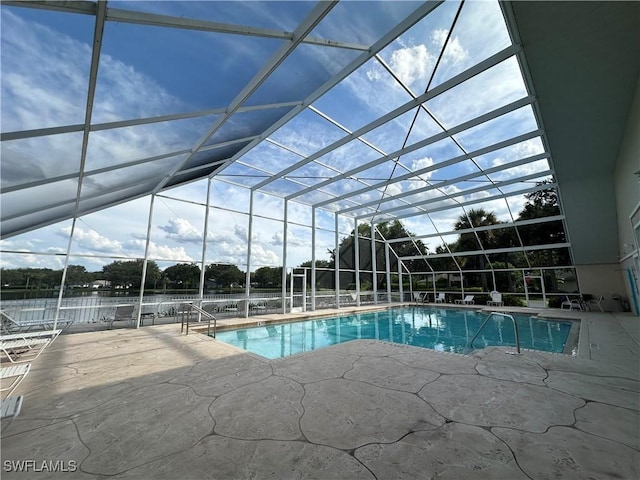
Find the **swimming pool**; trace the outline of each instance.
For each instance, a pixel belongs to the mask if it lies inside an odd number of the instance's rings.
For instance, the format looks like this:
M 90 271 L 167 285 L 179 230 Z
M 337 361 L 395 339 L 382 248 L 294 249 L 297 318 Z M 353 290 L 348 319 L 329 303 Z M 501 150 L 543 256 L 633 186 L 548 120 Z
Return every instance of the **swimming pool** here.
M 374 339 L 461 354 L 486 317 L 488 312 L 427 307 L 401 307 L 386 310 L 281 324 L 271 324 L 250 328 L 218 332 L 216 339 L 270 359 L 280 358 L 357 339 Z M 557 353 L 570 353 L 571 347 L 567 343 L 573 322 L 543 319 L 526 315 L 512 314 L 518 325 L 521 347 Z M 508 318 L 493 316 L 473 343 L 475 349 L 494 345 L 515 346 L 515 336 L 512 322 Z

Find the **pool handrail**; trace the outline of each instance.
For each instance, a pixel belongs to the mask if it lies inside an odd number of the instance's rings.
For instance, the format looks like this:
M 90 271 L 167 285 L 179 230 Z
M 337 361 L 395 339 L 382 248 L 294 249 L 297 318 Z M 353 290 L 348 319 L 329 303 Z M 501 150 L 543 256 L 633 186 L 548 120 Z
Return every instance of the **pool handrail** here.
M 491 312 L 486 318 L 481 325 L 467 346 L 472 349 L 473 348 L 472 344 L 486 324 L 491 317 L 495 315 L 510 318 L 512 322 L 514 328 L 516 345 L 516 350 L 517 354 L 521 354 L 520 347 L 519 337 L 519 333 L 517 325 L 515 320 L 513 316 L 509 314 L 500 312 Z
M 207 329 L 207 335 L 210 335 L 211 322 L 212 318 L 214 322 L 213 335 L 215 339 L 216 335 L 217 320 L 215 316 L 209 312 L 192 303 L 185 303 L 185 305 L 189 305 L 189 309 L 192 311 L 196 311 L 206 318 L 208 322 Z M 184 315 L 183 313 L 182 319 L 181 332 L 182 334 L 185 324 L 185 316 L 186 318 L 186 333 L 188 336 L 189 330 L 189 315 Z

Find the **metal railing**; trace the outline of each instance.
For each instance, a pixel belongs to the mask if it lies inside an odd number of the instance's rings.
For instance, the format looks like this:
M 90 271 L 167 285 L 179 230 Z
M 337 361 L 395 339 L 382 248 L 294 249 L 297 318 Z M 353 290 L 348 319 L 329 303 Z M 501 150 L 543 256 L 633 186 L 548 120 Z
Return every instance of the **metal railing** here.
M 516 350 L 517 354 L 521 354 L 520 348 L 519 333 L 518 329 L 517 324 L 513 316 L 509 314 L 498 312 L 491 312 L 483 322 L 469 343 L 468 348 L 472 349 L 474 340 L 475 340 L 488 321 L 492 316 L 499 316 L 509 318 L 511 319 L 514 329 L 515 334 Z M 506 353 L 512 353 L 511 351 Z
M 190 322 L 191 312 L 194 311 L 205 317 L 207 320 L 207 335 L 210 335 L 211 324 L 211 320 L 215 321 L 214 322 L 213 337 L 216 337 L 217 320 L 214 315 L 207 311 L 194 304 L 184 304 L 189 306 L 188 310 L 184 310 L 181 312 L 182 316 L 181 331 L 182 334 L 185 329 L 186 324 L 186 334 L 189 335 L 189 326 Z M 197 322 L 200 323 L 200 320 Z

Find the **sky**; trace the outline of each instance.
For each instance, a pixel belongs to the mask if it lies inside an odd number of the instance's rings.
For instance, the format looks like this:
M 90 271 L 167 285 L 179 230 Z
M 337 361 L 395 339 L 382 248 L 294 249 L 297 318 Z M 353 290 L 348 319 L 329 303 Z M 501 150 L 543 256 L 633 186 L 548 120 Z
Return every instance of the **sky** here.
M 265 183 L 255 195 L 251 268 L 282 265 L 284 199 L 289 195 L 288 266 L 294 266 L 311 259 L 311 202 L 328 202 L 336 196 L 356 193 L 317 210 L 317 259 L 327 259 L 327 250 L 334 248 L 334 211 L 370 204 L 374 207 L 388 195 L 408 195 L 382 204 L 410 214 L 403 220 L 408 230 L 420 236 L 448 232 L 464 210 L 455 203 L 483 199 L 498 193 L 494 188 L 467 194 L 463 191 L 531 174 L 529 181 L 503 187 L 516 191 L 548 176 L 549 161 L 543 158 L 484 176 L 480 169 L 489 169 L 545 152 L 539 136 L 454 163 L 447 161 L 539 128 L 530 105 L 434 141 L 424 141 L 527 96 L 518 61 L 513 56 L 428 100 L 421 111 L 414 108 L 325 154 L 322 150 L 511 45 L 497 2 L 466 2 L 454 24 L 459 2 L 445 2 L 320 98 L 211 181 L 205 262 L 235 263 L 245 270 L 250 187 Z M 164 191 L 155 200 L 149 228 L 150 197 L 141 194 L 161 181 L 167 172 L 188 158 L 188 151 L 201 143 L 219 115 L 284 43 L 278 39 L 106 22 L 92 114 L 92 125 L 180 113 L 211 111 L 193 118 L 91 131 L 87 147 L 81 207 L 93 212 L 103 202 L 118 202 L 128 196 L 141 198 L 80 216 L 75 226 L 70 262 L 94 271 L 117 259 L 144 257 L 149 229 L 149 256 L 163 268 L 175 263 L 202 261 L 208 181 L 204 179 Z M 84 124 L 93 38 L 93 16 L 1 6 L 1 127 L 3 133 Z M 16 223 L 26 218 L 46 219 L 49 211 L 72 212 L 81 157 L 82 131 L 2 141 L 1 187 L 12 189 L 0 197 L 3 216 Z M 110 7 L 284 31 L 293 31 L 316 4 L 309 2 L 108 2 Z M 244 103 L 249 106 L 301 100 L 359 56 L 361 51 L 303 44 Z M 341 2 L 313 29 L 312 37 L 370 45 L 420 4 L 409 2 Z M 1 240 L 1 267 L 62 267 L 73 222 L 66 220 Z M 237 113 L 205 145 L 259 133 L 292 106 Z M 525 204 L 523 195 L 488 201 L 473 205 L 493 212 L 501 221 L 512 221 Z M 380 164 L 380 158 L 421 141 L 426 144 Z M 353 219 L 340 215 L 340 238 L 353 230 Z M 444 195 L 454 196 L 451 209 L 438 210 Z M 394 178 L 403 179 L 374 191 L 366 187 Z M 432 250 L 443 242 L 443 237 L 422 240 Z M 368 206 L 351 212 L 365 217 L 373 211 Z M 290 168 L 287 179 L 276 179 L 276 173 Z M 463 182 L 450 181 L 462 175 L 471 176 Z M 16 187 L 41 182 L 34 189 Z M 427 202 L 421 211 L 412 205 Z M 426 207 L 437 211 L 425 216 Z

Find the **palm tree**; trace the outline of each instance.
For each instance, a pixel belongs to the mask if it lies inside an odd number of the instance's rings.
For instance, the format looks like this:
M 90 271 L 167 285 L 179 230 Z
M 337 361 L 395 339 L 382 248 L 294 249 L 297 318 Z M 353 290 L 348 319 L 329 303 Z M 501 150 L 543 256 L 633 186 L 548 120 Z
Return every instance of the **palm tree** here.
M 493 248 L 496 242 L 496 237 L 493 230 L 481 230 L 481 231 L 461 233 L 457 241 L 451 247 L 452 251 L 463 252 L 470 251 L 485 250 Z M 454 230 L 458 231 L 499 224 L 501 223 L 497 218 L 493 212 L 488 212 L 481 208 L 477 209 L 472 209 L 460 216 L 454 226 Z M 485 255 L 477 255 L 475 256 L 459 258 L 460 264 L 470 270 L 484 270 L 486 262 Z M 481 282 L 484 289 L 487 289 L 487 282 L 486 275 L 481 274 Z

